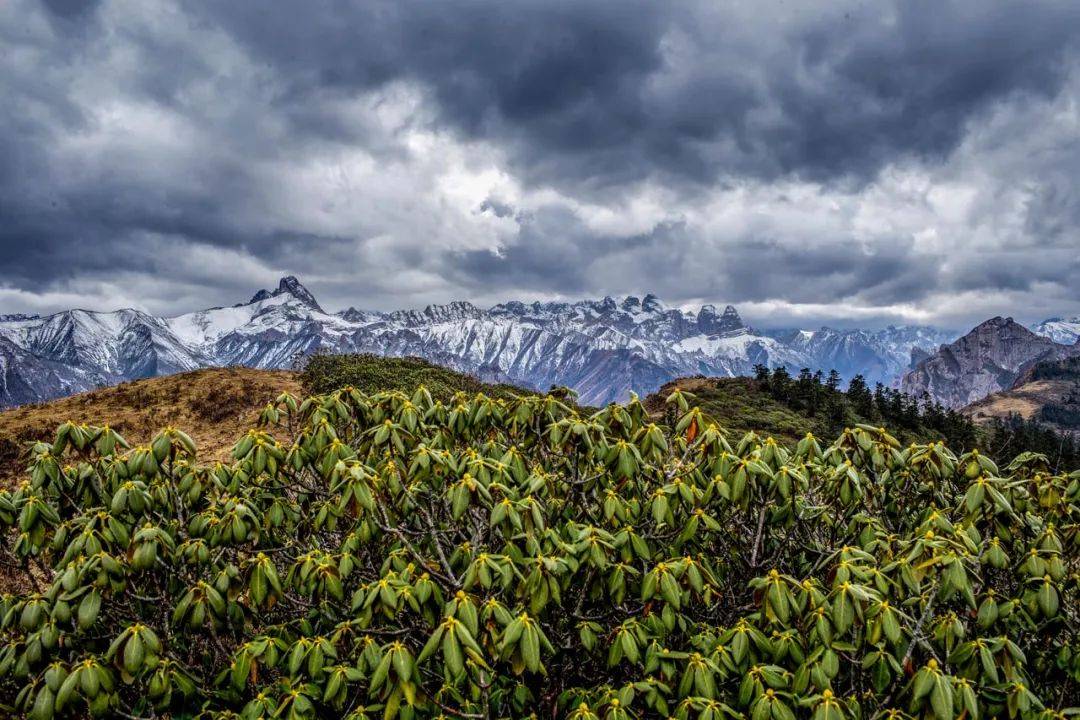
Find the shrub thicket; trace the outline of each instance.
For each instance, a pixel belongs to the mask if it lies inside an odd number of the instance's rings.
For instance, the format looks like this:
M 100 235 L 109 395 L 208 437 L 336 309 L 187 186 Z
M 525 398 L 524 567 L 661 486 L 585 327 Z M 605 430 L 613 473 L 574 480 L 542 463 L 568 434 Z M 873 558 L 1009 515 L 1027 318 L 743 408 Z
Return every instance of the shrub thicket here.
M 494 398 L 511 399 L 520 395 L 534 394 L 533 391 L 503 383 L 488 383 L 470 375 L 441 366 L 419 357 L 395 357 L 361 353 L 318 353 L 304 359 L 299 378 L 306 391 L 313 394 L 332 392 L 342 387 L 350 386 L 369 393 L 396 390 L 409 392 L 423 384 L 434 398 L 446 402 L 458 392 L 473 394 L 482 392 Z
M 1026 453 L 1002 469 L 977 452 L 958 457 L 942 444 L 901 446 L 885 429 L 849 427 L 829 446 L 810 436 L 789 448 L 751 434 L 731 441 L 679 392 L 668 399 L 677 419 L 670 428 L 654 425 L 637 402 L 584 416 L 550 396 L 503 399 L 458 394 L 444 405 L 426 391 L 365 393 L 349 388 L 298 403 L 287 395 L 263 412 L 264 425 L 238 440 L 232 464 L 200 465 L 185 433 L 167 428 L 146 447 L 130 448 L 110 428 L 62 425 L 53 442 L 34 445 L 27 481 L 0 496 L 3 553 L 25 562 L 39 589 L 0 600 L 0 706 L 42 718 L 92 713 L 128 717 L 504 717 L 766 719 L 1065 717 L 1080 688 L 1078 593 L 1080 473 L 1052 475 L 1041 456 Z

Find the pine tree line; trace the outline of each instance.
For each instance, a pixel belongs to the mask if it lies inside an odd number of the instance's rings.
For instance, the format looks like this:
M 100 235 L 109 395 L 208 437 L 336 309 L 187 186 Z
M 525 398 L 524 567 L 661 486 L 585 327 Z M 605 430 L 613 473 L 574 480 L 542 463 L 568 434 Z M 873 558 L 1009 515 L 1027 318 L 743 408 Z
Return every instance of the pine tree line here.
M 1024 420 L 1018 417 L 995 421 L 985 428 L 979 428 L 964 414 L 928 399 L 920 399 L 878 383 L 871 389 L 863 376 L 857 375 L 842 389 L 842 381 L 836 369 L 825 373 L 804 368 L 794 378 L 784 366 L 773 369 L 758 364 L 755 368 L 755 380 L 773 399 L 794 410 L 826 421 L 831 431 L 836 432 L 856 423 L 866 423 L 894 428 L 912 439 L 941 440 L 954 447 L 977 448 L 1000 460 L 1006 460 L 1025 450 L 1045 455 L 1051 467 L 1065 471 L 1080 468 L 1080 443 L 1070 435 L 1056 431 L 1044 423 L 1080 424 L 1080 417 L 1074 417 L 1070 407 L 1050 405 L 1038 420 Z

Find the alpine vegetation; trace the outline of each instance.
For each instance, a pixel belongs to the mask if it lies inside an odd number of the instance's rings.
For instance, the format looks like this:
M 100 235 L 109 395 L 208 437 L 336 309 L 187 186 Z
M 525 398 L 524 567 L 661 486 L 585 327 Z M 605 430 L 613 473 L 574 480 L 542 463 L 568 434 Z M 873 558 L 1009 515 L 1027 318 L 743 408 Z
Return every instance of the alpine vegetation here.
M 588 415 L 552 396 L 456 395 L 443 402 L 424 389 L 366 393 L 348 387 L 302 401 L 286 394 L 264 409 L 260 425 L 238 439 L 230 463 L 200 464 L 189 435 L 168 427 L 145 446 L 131 447 L 109 426 L 63 424 L 52 441 L 34 444 L 25 481 L 0 495 L 3 559 L 24 568 L 25 587 L 0 599 L 0 710 L 35 717 L 370 718 L 751 718 L 758 720 L 889 718 L 1063 718 L 1076 715 L 1080 686 L 1080 472 L 1053 474 L 1043 456 L 1026 452 L 1002 468 L 976 451 L 961 454 L 939 442 L 902 446 L 886 429 L 867 425 L 847 428 L 829 444 L 809 435 L 788 447 L 752 432 L 732 439 L 680 389 L 651 417 L 636 399 Z

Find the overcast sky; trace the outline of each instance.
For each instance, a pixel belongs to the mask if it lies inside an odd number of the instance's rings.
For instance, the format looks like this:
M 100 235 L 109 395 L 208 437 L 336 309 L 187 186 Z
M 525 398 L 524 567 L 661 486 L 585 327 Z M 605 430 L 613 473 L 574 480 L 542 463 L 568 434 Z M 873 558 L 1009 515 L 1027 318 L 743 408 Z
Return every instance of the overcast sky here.
M 400 308 L 464 298 L 485 306 L 502 300 L 655 293 L 669 303 L 730 302 L 761 326 L 907 322 L 963 327 L 998 313 L 1029 321 L 1080 310 L 1080 2 L 875 2 L 722 2 L 306 1 L 302 3 L 1 0 L 0 22 L 0 313 L 131 306 L 165 314 L 240 301 L 287 273 L 298 275 L 326 307 Z

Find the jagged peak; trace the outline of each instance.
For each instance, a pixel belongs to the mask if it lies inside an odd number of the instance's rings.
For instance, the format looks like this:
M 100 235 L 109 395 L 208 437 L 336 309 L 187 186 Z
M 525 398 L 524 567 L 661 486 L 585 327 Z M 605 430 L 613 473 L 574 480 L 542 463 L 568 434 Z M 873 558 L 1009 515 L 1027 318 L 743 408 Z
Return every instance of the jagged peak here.
M 469 301 L 457 300 L 448 303 L 440 304 L 430 304 L 424 308 L 424 314 L 433 317 L 469 317 L 477 315 L 481 313 L 480 309 Z
M 288 294 L 320 313 L 324 312 L 312 293 L 293 275 L 287 275 L 280 279 L 277 289 L 273 291 L 262 289 L 257 292 L 249 302 L 249 304 L 264 301 L 284 294 Z
M 289 275 L 280 279 L 278 288 L 276 292 L 277 295 L 287 293 L 300 300 L 315 309 L 321 312 L 323 311 L 314 297 L 306 287 L 305 288 L 295 276 Z
M 606 296 L 600 300 L 587 301 L 583 304 L 590 305 L 604 313 L 619 310 L 634 315 L 641 313 L 659 313 L 664 312 L 668 309 L 656 294 L 648 293 L 641 297 L 629 295 L 618 298 L 610 296 Z
M 984 321 L 973 328 L 965 337 L 983 334 L 989 331 L 1003 332 L 1020 337 L 1041 338 L 1041 337 L 1026 327 L 1017 322 L 1011 317 L 995 316 Z
M 697 320 L 700 330 L 707 334 L 728 334 L 741 332 L 748 329 L 733 305 L 726 305 L 722 313 L 718 313 L 715 304 L 702 305 L 697 314 Z
M 984 327 L 1010 327 L 1014 326 L 1019 327 L 1024 327 L 1016 322 L 1013 317 L 994 316 L 976 325 L 974 329 L 978 329 Z
M 358 309 L 355 307 L 351 306 L 345 310 L 338 313 L 338 316 L 350 322 L 361 322 L 369 320 L 378 316 L 378 314 L 363 310 Z
M 389 314 L 392 319 L 403 321 L 412 325 L 421 324 L 428 322 L 444 322 L 479 317 L 483 312 L 470 302 L 459 300 L 443 304 L 429 304 L 422 310 L 400 310 Z
M 655 294 L 649 293 L 643 299 L 641 305 L 643 311 L 650 312 L 661 311 L 664 309 L 664 305 Z
M 613 297 L 607 294 L 600 302 L 598 306 L 602 312 L 612 312 L 618 309 L 619 305 L 618 301 Z

